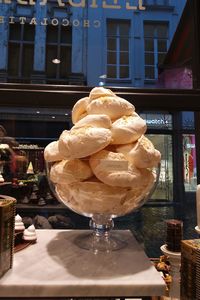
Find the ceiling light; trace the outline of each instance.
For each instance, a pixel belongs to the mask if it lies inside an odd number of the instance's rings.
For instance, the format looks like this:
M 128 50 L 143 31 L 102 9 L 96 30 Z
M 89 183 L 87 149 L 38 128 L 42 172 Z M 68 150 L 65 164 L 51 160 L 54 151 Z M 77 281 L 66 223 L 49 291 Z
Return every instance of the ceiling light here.
M 51 61 L 55 64 L 60 64 L 61 61 L 57 58 L 56 58 Z
M 104 79 L 107 78 L 107 75 L 105 74 L 101 75 L 98 77 Z

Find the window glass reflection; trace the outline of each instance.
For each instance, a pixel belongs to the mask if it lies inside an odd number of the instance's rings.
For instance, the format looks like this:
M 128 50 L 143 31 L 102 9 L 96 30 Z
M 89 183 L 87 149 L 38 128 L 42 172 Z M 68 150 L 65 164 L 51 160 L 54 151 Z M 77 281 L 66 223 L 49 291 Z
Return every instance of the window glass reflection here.
M 149 23 L 144 23 L 144 27 L 145 55 L 145 79 L 148 80 L 157 80 L 158 78 L 158 70 L 157 66 L 163 63 L 165 56 L 168 47 L 167 46 L 169 42 L 168 39 L 168 24 L 166 23 L 158 23 L 158 22 L 153 24 Z
M 182 112 L 182 128 L 185 129 L 193 129 L 195 128 L 194 121 L 194 112 L 190 112 L 188 111 L 186 112 Z
M 173 199 L 173 170 L 172 149 L 172 137 L 171 135 L 167 135 L 155 134 L 157 135 L 148 134 L 147 136 L 153 143 L 156 149 L 158 149 L 161 153 L 161 158 L 160 175 L 158 184 L 155 191 L 152 196 L 150 200 L 154 200 L 159 201 L 157 200 L 166 201 L 172 201 Z
M 191 16 L 182 12 L 189 11 L 188 7 L 184 8 L 187 0 L 173 1 L 160 1 L 151 0 L 143 1 L 144 9 L 138 4 L 125 6 L 128 2 L 121 0 L 117 1 L 118 5 L 113 4 L 113 1 L 105 1 L 110 7 L 105 7 L 100 0 L 96 5 L 90 3 L 82 7 L 77 7 L 67 2 L 49 1 L 44 5 L 33 2 L 29 5 L 22 5 L 15 0 L 10 5 L 4 1 L 0 6 L 0 15 L 2 19 L 0 23 L 0 81 L 7 82 L 32 83 L 47 84 L 45 83 L 99 86 L 99 78 L 103 73 L 105 76 L 104 85 L 125 86 L 141 88 L 192 88 L 192 74 L 190 64 L 186 66 L 185 62 L 191 61 L 191 39 L 192 35 Z M 185 44 L 180 49 L 185 49 L 189 44 L 189 50 L 179 52 L 179 43 Z M 182 16 L 183 29 L 177 30 L 178 25 Z M 189 24 L 190 34 L 186 33 L 185 24 Z M 13 59 L 13 52 L 16 52 L 16 59 Z M 23 64 L 29 65 L 24 69 Z M 54 59 L 55 66 L 51 66 Z
M 191 134 L 185 134 L 182 137 L 183 147 L 183 151 L 184 171 L 184 182 L 185 190 L 186 192 L 191 191 L 196 191 L 197 180 L 196 167 L 196 155 L 195 140 L 195 136 Z

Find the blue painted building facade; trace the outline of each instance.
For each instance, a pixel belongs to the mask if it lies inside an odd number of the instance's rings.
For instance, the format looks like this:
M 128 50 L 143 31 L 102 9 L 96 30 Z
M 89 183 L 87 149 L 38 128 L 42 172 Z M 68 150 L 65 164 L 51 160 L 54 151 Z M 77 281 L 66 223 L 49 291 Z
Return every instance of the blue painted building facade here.
M 155 87 L 158 74 L 158 66 L 162 61 L 169 46 L 182 13 L 186 0 L 145 0 L 141 1 L 135 0 L 130 1 L 118 0 L 74 0 L 64 1 L 44 0 L 40 1 L 28 0 L 2 0 L 0 4 L 0 80 L 6 82 L 38 83 L 85 84 L 89 86 L 106 85 L 140 87 Z

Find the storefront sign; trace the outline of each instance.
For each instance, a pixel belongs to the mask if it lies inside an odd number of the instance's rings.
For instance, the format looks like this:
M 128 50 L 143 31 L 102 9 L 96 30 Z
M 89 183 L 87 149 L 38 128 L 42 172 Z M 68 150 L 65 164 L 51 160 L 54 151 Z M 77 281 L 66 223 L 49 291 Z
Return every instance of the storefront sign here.
M 169 114 L 145 114 L 143 113 L 139 115 L 146 121 L 148 127 L 151 128 L 158 128 L 172 129 L 172 116 Z
M 59 18 L 51 18 L 53 19 L 47 18 L 39 19 L 35 18 L 35 17 L 30 19 L 30 18 L 24 16 L 18 17 L 11 16 L 9 17 L 0 16 L 0 25 L 7 22 L 10 24 L 14 24 L 17 23 L 21 25 L 25 24 L 36 25 L 40 25 L 45 26 L 49 25 L 56 26 L 60 25 L 65 27 L 69 26 L 76 27 L 91 27 L 98 28 L 101 26 L 101 22 L 98 20 L 93 20 L 91 21 L 87 19 L 80 20 L 78 19 L 70 20 L 66 18 L 61 19 Z
M 112 9 L 117 10 L 115 9 L 136 10 L 143 10 L 147 9 L 143 5 L 143 0 L 120 1 L 120 0 L 110 0 L 101 1 L 99 4 L 97 0 L 91 0 L 86 2 L 86 0 L 71 0 L 67 1 L 61 0 L 56 0 L 58 7 L 64 9 L 67 7 L 66 13 L 66 17 L 62 18 L 56 18 L 58 17 L 52 18 L 40 18 L 34 17 L 32 18 L 24 16 L 6 16 L 0 15 L 0 25 L 5 23 L 12 24 L 17 23 L 21 25 L 27 24 L 32 25 L 48 26 L 46 25 L 58 26 L 60 25 L 65 27 L 69 26 L 76 27 L 91 28 L 89 27 L 97 28 L 101 28 L 101 21 L 97 19 L 93 20 L 87 19 L 78 19 L 70 17 L 68 9 L 73 8 L 80 8 L 82 9 L 87 8 L 96 9 L 100 8 L 105 9 Z M 36 5 L 36 0 L 17 0 L 14 2 L 22 7 L 27 6 L 29 7 Z M 39 3 L 40 6 L 44 6 L 52 3 L 50 0 L 41 0 Z M 11 4 L 13 0 L 0 0 L 0 3 L 5 4 Z M 0 11 L 1 14 L 1 8 Z
M 102 1 L 100 6 L 97 2 L 97 0 L 92 0 L 88 1 L 88 7 L 86 1 L 87 0 L 81 0 L 77 1 L 73 0 L 68 0 L 66 3 L 62 0 L 57 0 L 58 5 L 59 7 L 63 7 L 69 5 L 72 7 L 78 7 L 83 8 L 87 7 L 97 9 L 95 8 L 112 9 L 122 9 L 124 8 L 128 10 L 145 10 L 145 8 L 143 5 L 143 0 L 131 1 L 124 1 L 123 7 L 120 3 L 118 3 L 122 1 L 116 0 L 111 0 L 113 1 L 106 0 Z M 21 5 L 36 5 L 36 1 L 32 0 L 17 0 L 16 2 Z M 0 0 L 0 3 L 11 4 L 13 0 Z M 41 0 L 40 5 L 42 6 L 47 4 L 49 0 Z M 133 3 L 137 3 L 136 2 L 138 3 L 134 5 Z
M 159 119 L 151 119 L 149 120 L 150 119 L 146 120 L 146 123 L 152 125 L 168 125 L 168 121 L 167 120 Z

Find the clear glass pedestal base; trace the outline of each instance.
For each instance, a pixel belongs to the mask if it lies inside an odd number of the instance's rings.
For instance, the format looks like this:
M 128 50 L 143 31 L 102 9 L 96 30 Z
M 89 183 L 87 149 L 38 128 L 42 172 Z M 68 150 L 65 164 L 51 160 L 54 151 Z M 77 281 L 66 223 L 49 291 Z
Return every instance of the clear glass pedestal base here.
M 74 242 L 79 247 L 86 250 L 90 250 L 95 253 L 102 252 L 109 252 L 119 250 L 125 247 L 126 247 L 127 243 L 121 239 L 119 233 L 117 233 L 113 230 L 112 230 L 114 226 L 114 222 L 110 216 L 102 215 L 94 215 L 90 221 L 90 228 L 92 229 L 91 233 L 85 234 L 85 233 L 77 237 Z

